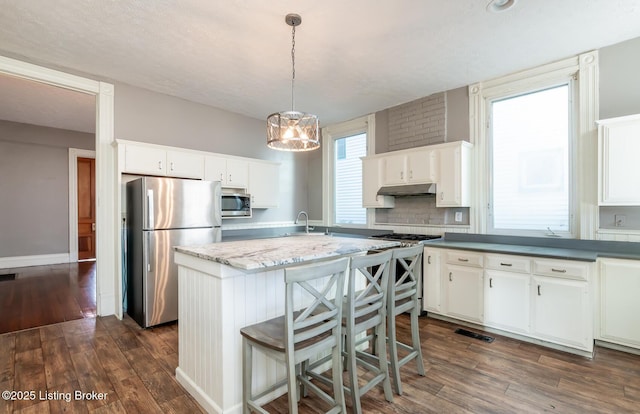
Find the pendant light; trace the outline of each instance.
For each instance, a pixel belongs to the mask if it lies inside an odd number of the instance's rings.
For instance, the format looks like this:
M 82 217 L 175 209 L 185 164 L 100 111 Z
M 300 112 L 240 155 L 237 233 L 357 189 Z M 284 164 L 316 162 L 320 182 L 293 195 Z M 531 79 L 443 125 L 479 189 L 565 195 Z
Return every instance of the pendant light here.
M 318 130 L 318 116 L 296 111 L 294 107 L 295 57 L 295 28 L 301 24 L 302 20 L 300 16 L 296 14 L 288 14 L 285 18 L 285 22 L 292 27 L 292 47 L 291 51 L 292 65 L 291 98 L 292 102 L 291 111 L 286 111 L 274 113 L 267 117 L 267 146 L 273 149 L 287 151 L 307 151 L 316 149 L 320 146 Z

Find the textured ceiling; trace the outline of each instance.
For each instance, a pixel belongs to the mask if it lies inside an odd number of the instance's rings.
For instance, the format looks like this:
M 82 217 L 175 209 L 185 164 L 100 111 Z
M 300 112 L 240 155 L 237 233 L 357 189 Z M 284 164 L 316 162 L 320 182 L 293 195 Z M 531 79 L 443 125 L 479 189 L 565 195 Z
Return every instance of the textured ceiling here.
M 0 0 L 0 54 L 48 66 L 92 74 L 262 119 L 271 113 L 291 109 L 291 32 L 283 17 L 290 12 L 301 14 L 303 22 L 296 32 L 296 109 L 318 115 L 322 125 L 350 119 L 435 93 L 528 68 L 640 36 L 640 0 L 518 0 L 514 8 L 503 13 L 487 13 L 488 0 L 402 0 L 373 2 L 369 0 L 274 0 L 156 0 L 152 1 L 58 0 L 51 2 L 36 0 Z M 29 105 L 14 109 L 2 102 L 0 119 L 7 119 L 6 113 L 28 111 Z M 46 115 L 53 118 L 58 111 L 47 111 Z M 0 89 L 4 101 L 5 91 Z

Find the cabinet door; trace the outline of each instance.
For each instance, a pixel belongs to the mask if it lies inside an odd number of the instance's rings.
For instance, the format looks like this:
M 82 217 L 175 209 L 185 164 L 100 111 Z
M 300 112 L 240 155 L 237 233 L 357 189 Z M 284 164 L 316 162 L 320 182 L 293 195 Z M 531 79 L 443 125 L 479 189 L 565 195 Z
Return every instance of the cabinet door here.
M 593 327 L 592 313 L 590 309 L 588 282 L 534 275 L 532 281 L 532 334 L 536 337 L 560 344 L 575 347 L 589 351 L 593 349 Z
M 640 119 L 633 119 L 600 126 L 600 155 L 600 205 L 640 205 L 640 176 L 637 172 L 637 157 L 640 152 Z
M 279 201 L 279 165 L 270 163 L 249 162 L 249 186 L 248 190 L 252 198 L 252 208 L 267 208 L 278 207 Z
M 437 168 L 436 157 L 436 151 L 432 151 L 422 150 L 423 151 L 418 151 L 407 154 L 407 181 L 410 183 L 433 183 L 437 181 L 436 166 Z
M 498 271 L 492 270 L 485 271 L 484 295 L 484 317 L 485 325 L 496 328 L 512 332 L 525 334 L 529 332 L 530 308 L 530 275 L 528 274 Z
M 429 311 L 437 313 L 441 313 L 441 295 L 440 256 L 441 252 L 437 249 L 431 249 L 425 248 L 423 256 L 423 307 L 425 311 Z
M 603 340 L 640 349 L 640 301 L 638 297 L 640 293 L 640 262 L 636 261 L 611 259 L 601 259 L 600 266 L 600 310 L 599 314 L 600 322 L 600 329 L 599 336 Z
M 445 286 L 446 296 L 446 314 L 452 317 L 472 322 L 482 323 L 483 319 L 483 270 L 480 268 L 469 267 L 443 264 L 442 282 Z
M 380 187 L 380 168 L 381 158 L 372 158 L 370 159 L 362 158 L 362 203 L 364 208 L 390 208 L 394 207 L 394 197 L 388 196 L 376 195 Z
M 227 159 L 226 168 L 226 184 L 228 187 L 239 188 L 248 188 L 248 163 L 247 161 L 232 159 Z
M 150 146 L 126 144 L 125 151 L 125 159 L 124 172 L 129 173 L 163 176 L 166 174 L 166 152 L 167 151 Z
M 222 186 L 226 186 L 227 181 L 226 178 L 226 158 L 217 156 L 205 156 L 204 179 L 210 181 L 221 181 Z
M 407 158 L 406 154 L 394 155 L 383 157 L 384 166 L 383 177 L 383 185 L 397 185 L 406 183 L 407 179 L 406 172 L 406 166 Z
M 461 163 L 460 147 L 452 147 L 439 150 L 439 163 L 440 167 L 439 176 L 439 180 L 437 186 L 437 192 L 436 203 L 437 207 L 456 206 L 461 206 L 461 177 L 460 173 Z
M 166 175 L 173 177 L 189 178 L 204 179 L 204 156 L 187 152 L 173 151 L 167 151 L 167 170 Z

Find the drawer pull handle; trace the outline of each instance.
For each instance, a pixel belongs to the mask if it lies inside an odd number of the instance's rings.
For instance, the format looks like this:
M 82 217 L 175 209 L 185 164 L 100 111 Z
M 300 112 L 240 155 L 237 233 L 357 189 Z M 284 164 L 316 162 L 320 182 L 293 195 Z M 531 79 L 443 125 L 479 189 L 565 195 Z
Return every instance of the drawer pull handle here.
M 552 268 L 550 269 L 554 272 L 562 273 L 566 273 L 566 269 L 560 269 Z
M 492 288 L 493 287 L 492 284 L 492 278 L 490 278 L 489 281 L 489 287 Z
M 501 261 L 500 265 L 502 266 L 511 267 L 512 265 L 512 263 L 502 263 Z
M 452 272 L 449 272 L 449 281 L 452 281 Z
M 541 296 L 541 286 L 539 285 L 537 285 L 537 292 L 538 296 Z
M 463 262 L 467 262 L 470 260 L 468 259 L 462 258 L 458 258 L 458 261 Z

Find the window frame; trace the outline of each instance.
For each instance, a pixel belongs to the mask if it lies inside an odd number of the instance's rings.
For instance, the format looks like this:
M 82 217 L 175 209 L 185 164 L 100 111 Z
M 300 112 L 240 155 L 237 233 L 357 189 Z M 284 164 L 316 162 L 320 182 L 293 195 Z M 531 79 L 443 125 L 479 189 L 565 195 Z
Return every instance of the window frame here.
M 323 226 L 347 228 L 369 228 L 374 220 L 374 213 L 373 209 L 366 209 L 366 224 L 340 224 L 336 223 L 336 216 L 334 208 L 335 202 L 335 166 L 334 157 L 336 145 L 336 140 L 347 137 L 364 133 L 367 135 L 366 156 L 372 155 L 375 147 L 375 114 L 366 116 L 322 128 L 323 154 L 323 177 L 327 178 L 323 182 Z
M 576 238 L 576 198 L 577 188 L 575 184 L 577 164 L 575 160 L 577 141 L 576 136 L 577 126 L 576 128 L 577 94 L 574 73 L 568 76 L 561 74 L 560 76 L 540 79 L 539 82 L 528 82 L 519 88 L 498 89 L 495 94 L 485 97 L 487 111 L 486 115 L 487 133 L 487 142 L 486 161 L 488 177 L 486 223 L 488 234 L 538 237 L 551 236 L 555 237 Z M 493 191 L 493 135 L 492 106 L 494 102 L 500 101 L 550 89 L 564 85 L 568 86 L 569 125 L 568 160 L 569 203 L 568 208 L 569 222 L 567 231 L 547 230 L 501 229 L 495 229 L 493 219 L 494 208 Z
M 498 95 L 506 96 L 509 92 L 531 88 L 544 82 L 551 83 L 551 79 L 560 79 L 573 76 L 575 80 L 575 135 L 577 142 L 575 150 L 575 181 L 569 185 L 574 186 L 574 237 L 584 239 L 596 239 L 598 227 L 597 175 L 597 130 L 595 122 L 599 112 L 599 96 L 598 51 L 591 51 L 565 59 L 484 82 L 472 84 L 468 86 L 470 141 L 475 147 L 473 158 L 475 174 L 472 183 L 472 208 L 470 214 L 470 232 L 487 234 L 487 215 L 489 190 L 488 185 L 490 178 L 487 155 L 488 149 L 487 98 Z

